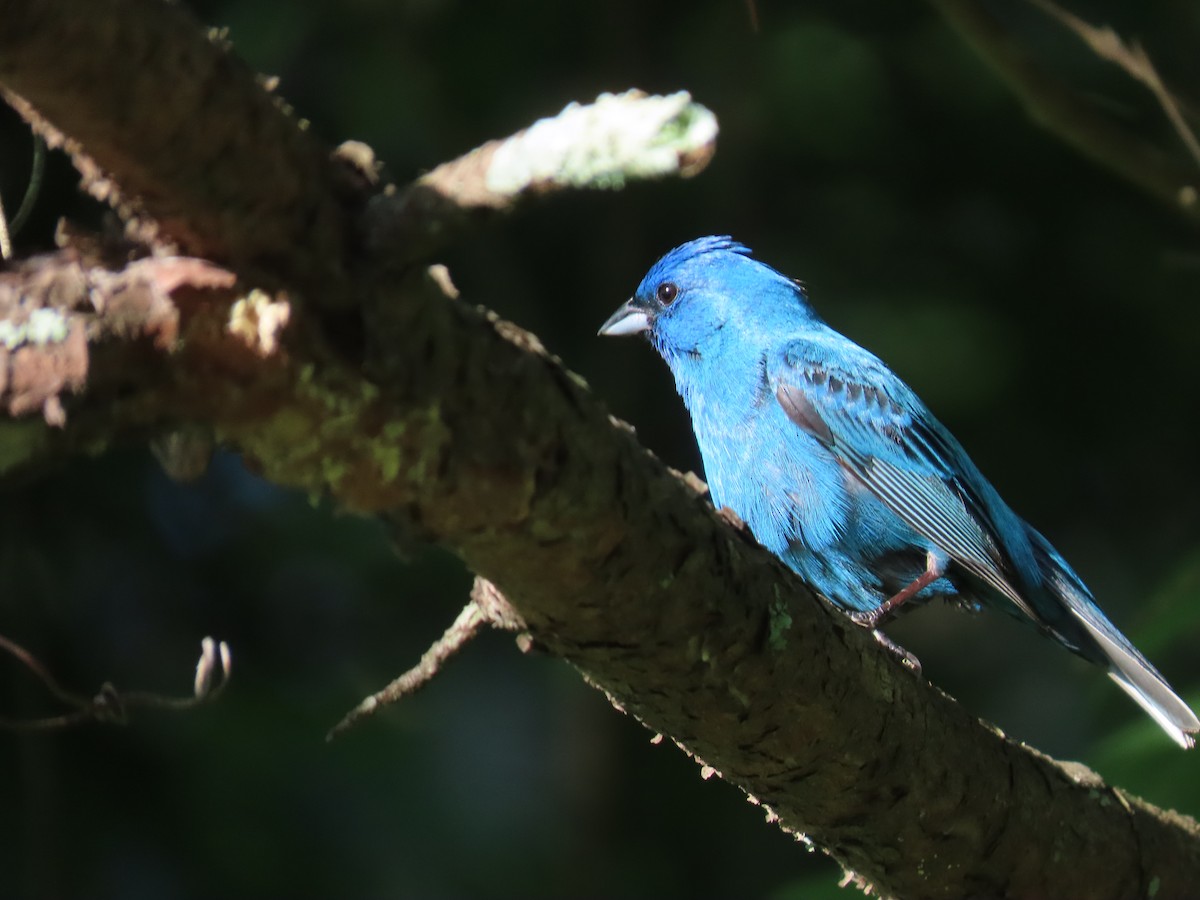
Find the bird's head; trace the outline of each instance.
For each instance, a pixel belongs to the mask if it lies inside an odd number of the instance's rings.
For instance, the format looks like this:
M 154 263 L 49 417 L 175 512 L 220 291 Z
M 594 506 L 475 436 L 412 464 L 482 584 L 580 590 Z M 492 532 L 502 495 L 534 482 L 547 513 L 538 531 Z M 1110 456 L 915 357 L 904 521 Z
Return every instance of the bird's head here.
M 770 267 L 751 258 L 746 247 L 725 236 L 699 238 L 679 246 L 667 253 L 652 266 L 631 298 L 604 323 L 598 334 L 610 336 L 644 334 L 667 359 L 680 354 L 706 354 L 722 346 L 732 336 L 724 333 L 730 327 L 739 338 L 749 339 L 770 326 L 772 318 L 782 313 L 792 314 L 807 306 L 797 285 Z

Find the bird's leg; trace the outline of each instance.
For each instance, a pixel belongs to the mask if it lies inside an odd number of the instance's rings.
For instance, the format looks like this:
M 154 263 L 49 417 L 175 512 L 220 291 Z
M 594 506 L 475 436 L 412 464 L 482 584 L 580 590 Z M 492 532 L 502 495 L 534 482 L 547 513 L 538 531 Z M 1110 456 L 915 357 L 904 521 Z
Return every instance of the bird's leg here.
M 944 568 L 934 551 L 930 550 L 927 554 L 927 562 L 925 571 L 904 588 L 873 610 L 865 611 L 854 611 L 849 613 L 850 618 L 858 624 L 873 629 L 895 610 L 944 574 Z

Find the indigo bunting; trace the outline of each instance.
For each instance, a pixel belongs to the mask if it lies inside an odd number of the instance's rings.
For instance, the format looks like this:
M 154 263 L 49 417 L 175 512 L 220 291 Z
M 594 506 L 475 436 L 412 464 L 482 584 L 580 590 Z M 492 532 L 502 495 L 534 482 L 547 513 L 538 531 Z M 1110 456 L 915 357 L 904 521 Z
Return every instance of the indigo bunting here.
M 955 439 L 909 388 L 882 361 L 818 319 L 801 284 L 750 257 L 748 249 L 726 237 L 706 237 L 678 246 L 653 265 L 634 294 L 599 330 L 602 335 L 644 334 L 667 363 L 690 414 L 714 504 L 736 511 L 760 542 L 859 624 L 875 628 L 902 607 L 940 597 L 970 609 L 996 608 L 1027 621 L 1091 663 L 1099 665 L 1182 747 L 1191 747 L 1200 722 L 1154 668 L 1100 611 L 1087 587 L 1050 543 L 1007 506 Z

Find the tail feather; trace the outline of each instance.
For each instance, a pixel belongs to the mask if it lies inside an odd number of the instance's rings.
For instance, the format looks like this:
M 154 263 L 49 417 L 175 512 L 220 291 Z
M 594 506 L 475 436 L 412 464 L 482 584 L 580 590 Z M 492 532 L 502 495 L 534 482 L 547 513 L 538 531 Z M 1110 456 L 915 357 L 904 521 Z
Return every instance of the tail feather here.
M 1185 750 L 1194 747 L 1194 734 L 1200 731 L 1200 722 L 1191 710 L 1154 671 L 1143 670 L 1128 672 L 1115 666 L 1109 672 L 1109 677 L 1143 708 L 1176 743 Z
M 1076 646 L 1079 642 L 1064 635 L 1061 639 L 1086 657 L 1107 665 L 1109 677 L 1146 711 L 1175 742 L 1185 749 L 1194 747 L 1194 734 L 1200 731 L 1200 721 L 1188 705 L 1174 693 L 1163 677 L 1104 615 L 1095 603 L 1086 587 L 1043 537 L 1030 529 L 1047 587 L 1058 597 L 1092 647 Z
M 1170 737 L 1186 750 L 1195 744 L 1192 735 L 1200 730 L 1200 721 L 1185 702 L 1178 697 L 1159 673 L 1115 628 L 1092 603 L 1071 602 L 1068 609 L 1099 647 L 1107 659 L 1109 667 L 1109 676 L 1157 722 Z

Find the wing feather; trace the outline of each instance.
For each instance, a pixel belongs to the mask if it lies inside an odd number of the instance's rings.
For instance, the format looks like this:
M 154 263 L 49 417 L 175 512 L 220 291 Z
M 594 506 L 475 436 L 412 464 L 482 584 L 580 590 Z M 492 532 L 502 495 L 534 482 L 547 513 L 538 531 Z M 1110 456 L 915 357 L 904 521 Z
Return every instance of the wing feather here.
M 961 471 L 965 453 L 924 408 L 919 399 L 876 358 L 857 347 L 862 356 L 839 365 L 830 361 L 824 347 L 795 341 L 788 346 L 774 372 L 776 398 L 790 420 L 825 444 L 844 466 L 912 529 L 928 539 L 962 568 L 1016 604 L 1026 614 L 1038 619 L 1015 585 L 1010 564 L 988 510 L 988 504 Z

